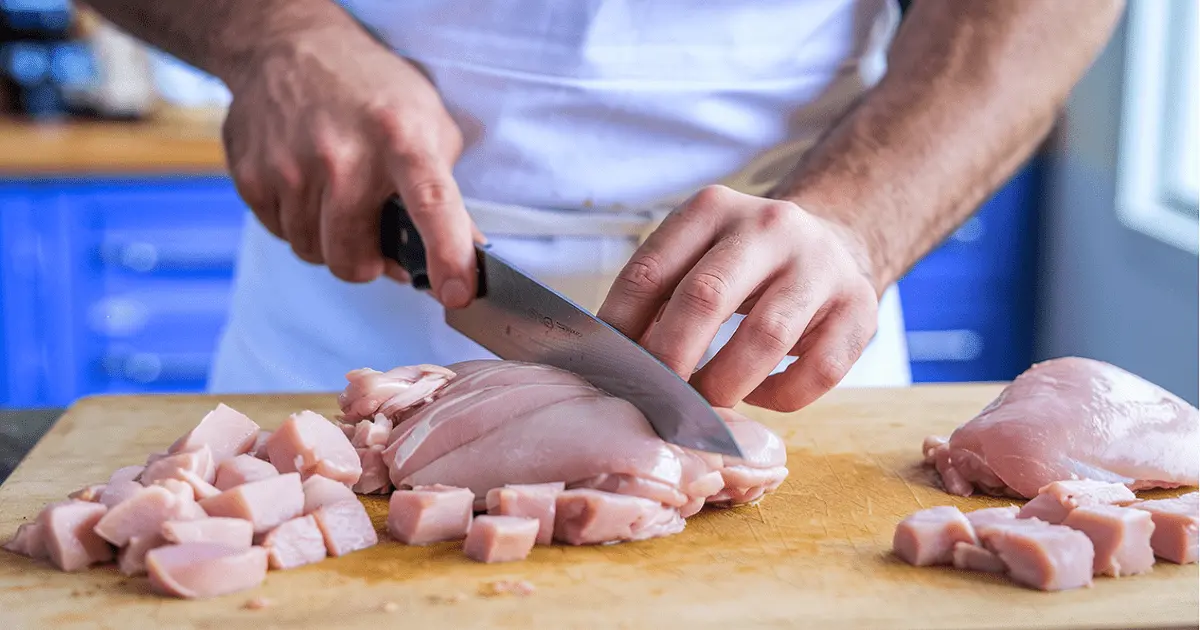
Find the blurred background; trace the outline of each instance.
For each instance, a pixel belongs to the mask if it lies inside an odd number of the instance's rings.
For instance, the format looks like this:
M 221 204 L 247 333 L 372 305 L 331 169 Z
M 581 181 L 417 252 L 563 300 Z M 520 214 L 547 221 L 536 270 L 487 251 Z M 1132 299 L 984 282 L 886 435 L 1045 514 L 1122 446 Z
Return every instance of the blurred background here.
M 67 0 L 0 0 L 0 480 L 5 476 L 5 450 L 23 452 L 65 405 L 92 393 L 201 392 L 227 307 L 241 224 L 250 217 L 225 174 L 218 130 L 229 95 L 219 82 L 130 39 Z M 1126 19 L 1103 55 L 1077 89 L 1052 138 L 1014 178 L 901 282 L 914 378 L 921 383 L 1009 380 L 1037 360 L 1071 353 L 1111 361 L 1197 403 L 1198 374 L 1197 151 L 1197 0 L 1131 0 Z

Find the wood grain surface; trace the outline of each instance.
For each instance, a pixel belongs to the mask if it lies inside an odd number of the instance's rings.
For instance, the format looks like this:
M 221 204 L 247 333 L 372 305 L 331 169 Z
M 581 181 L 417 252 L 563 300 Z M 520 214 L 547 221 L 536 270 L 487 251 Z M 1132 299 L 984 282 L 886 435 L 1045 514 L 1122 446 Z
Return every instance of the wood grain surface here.
M 108 122 L 75 120 L 56 123 L 36 123 L 0 118 L 0 176 L 199 174 L 222 174 L 226 172 L 225 156 L 220 140 L 220 116 L 210 111 L 164 110 L 156 118 L 143 122 Z
M 933 475 L 919 465 L 921 440 L 929 433 L 947 433 L 982 408 L 1000 389 L 995 385 L 953 385 L 891 390 L 839 390 L 802 412 L 787 415 L 744 410 L 782 434 L 788 444 L 790 477 L 780 490 L 756 505 L 727 510 L 707 510 L 689 520 L 685 532 L 669 538 L 602 547 L 539 547 L 526 562 L 484 566 L 465 559 L 457 542 L 413 549 L 385 539 L 377 547 L 296 570 L 271 573 L 262 588 L 208 601 L 180 601 L 150 595 L 145 578 L 125 579 L 111 565 L 69 575 L 13 554 L 0 553 L 0 628 L 379 628 L 719 628 L 786 627 L 845 628 L 1132 628 L 1197 627 L 1200 579 L 1196 566 L 1157 565 L 1150 575 L 1120 579 L 1098 578 L 1093 588 L 1048 594 L 1019 588 L 999 577 L 938 568 L 910 568 L 889 554 L 893 526 L 905 515 L 923 507 L 952 504 L 967 510 L 1006 503 L 998 499 L 950 497 L 936 487 Z M 116 466 L 140 463 L 148 452 L 162 450 L 218 402 L 203 396 L 90 397 L 72 407 L 0 489 L 0 537 L 5 539 L 44 505 L 87 483 L 103 481 Z M 331 416 L 337 411 L 334 394 L 293 396 L 231 396 L 220 399 L 272 428 L 290 413 L 307 407 Z M 490 582 L 523 579 L 537 587 L 531 596 L 487 595 Z M 381 533 L 386 507 L 384 499 L 364 499 Z M 253 611 L 244 604 L 263 597 L 269 606 Z

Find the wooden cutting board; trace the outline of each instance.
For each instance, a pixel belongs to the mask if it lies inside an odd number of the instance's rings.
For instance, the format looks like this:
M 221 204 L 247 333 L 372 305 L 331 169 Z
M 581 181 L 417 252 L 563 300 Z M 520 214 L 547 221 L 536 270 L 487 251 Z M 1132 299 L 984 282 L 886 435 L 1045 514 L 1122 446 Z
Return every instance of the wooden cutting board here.
M 294 627 L 531 628 L 807 627 L 832 628 L 1103 628 L 1196 627 L 1200 621 L 1197 566 L 1157 565 L 1149 576 L 1097 580 L 1093 588 L 1048 594 L 1019 588 L 998 577 L 938 568 L 912 568 L 889 556 L 895 523 L 912 511 L 939 504 L 971 509 L 1005 504 L 998 499 L 952 497 L 937 489 L 933 475 L 919 466 L 921 440 L 930 433 L 946 434 L 982 408 L 1000 389 L 994 385 L 954 385 L 905 389 L 836 391 L 802 412 L 786 415 L 744 410 L 780 433 L 788 443 L 790 476 L 782 487 L 759 504 L 730 510 L 707 510 L 689 520 L 685 531 L 674 537 L 613 546 L 537 548 L 527 562 L 484 566 L 465 559 L 457 542 L 412 549 L 384 539 L 377 547 L 297 570 L 271 573 L 259 589 L 208 601 L 180 601 L 150 595 L 145 578 L 125 579 L 111 565 L 68 575 L 18 556 L 0 552 L 0 628 L 247 628 Z M 42 506 L 88 483 L 104 481 L 115 467 L 143 462 L 146 453 L 161 450 L 198 421 L 218 400 L 200 396 L 91 397 L 74 405 L 0 489 L 0 538 L 6 539 Z M 269 429 L 292 412 L 308 407 L 331 416 L 337 412 L 334 395 L 222 397 Z M 526 579 L 537 591 L 527 596 L 480 594 L 494 580 Z M 386 502 L 369 498 L 366 502 L 381 533 Z M 271 602 L 266 609 L 248 610 L 243 605 L 259 596 Z

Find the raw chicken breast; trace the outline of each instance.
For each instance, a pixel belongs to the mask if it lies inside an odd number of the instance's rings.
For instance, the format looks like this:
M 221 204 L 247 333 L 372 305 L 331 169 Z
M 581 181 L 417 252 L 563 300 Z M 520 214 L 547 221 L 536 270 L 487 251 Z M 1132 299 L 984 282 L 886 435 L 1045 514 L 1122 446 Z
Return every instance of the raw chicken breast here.
M 237 486 L 216 496 L 204 500 L 199 503 L 209 515 L 243 519 L 253 522 L 254 533 L 264 533 L 302 513 L 305 500 L 299 473 L 288 473 Z
M 419 399 L 409 394 L 411 384 L 429 371 L 415 368 L 405 371 L 402 399 L 389 392 L 375 395 L 370 386 L 387 380 L 376 371 L 353 373 L 340 401 L 349 419 L 382 412 L 395 423 L 382 456 L 396 490 L 439 484 L 470 489 L 475 498 L 475 510 L 485 509 L 488 492 L 505 486 L 556 483 L 571 489 L 601 490 L 601 496 L 622 495 L 653 501 L 656 527 L 637 527 L 638 536 L 653 531 L 664 535 L 682 530 L 682 520 L 708 503 L 725 506 L 753 502 L 780 485 L 788 473 L 783 442 L 764 427 L 731 410 L 719 410 L 746 453 L 745 461 L 679 448 L 660 439 L 640 411 L 628 402 L 606 394 L 575 374 L 545 365 L 480 359 L 448 366 L 453 376 L 446 382 L 431 383 L 431 395 Z M 632 505 L 600 498 L 594 504 L 578 497 L 570 500 L 579 505 Z M 390 411 L 381 411 L 380 399 L 393 401 Z M 618 534 L 614 540 L 628 540 L 629 532 Z M 360 423 L 362 439 L 369 428 Z M 369 401 L 358 407 L 360 397 Z
M 109 478 L 108 485 L 112 485 L 121 483 L 138 481 L 145 468 L 144 466 L 136 465 L 119 468 L 113 472 Z
M 574 489 L 561 492 L 556 499 L 555 529 L 554 536 L 556 540 L 573 545 L 603 544 L 624 541 L 634 541 L 675 534 L 684 530 L 685 522 L 677 510 L 669 508 L 658 502 L 644 498 L 611 493 L 588 489 Z
M 178 451 L 174 453 L 157 459 L 145 467 L 139 478 L 142 485 L 149 486 L 160 480 L 171 479 L 183 480 L 181 472 L 186 471 L 191 473 L 208 483 L 213 483 L 216 467 L 213 453 L 207 445 L 202 444 L 194 449 L 185 451 Z
M 224 517 L 208 517 L 208 518 L 186 521 L 166 521 L 162 527 L 162 536 L 171 543 L 180 543 L 203 542 L 214 543 L 236 548 L 248 548 L 252 545 L 254 530 L 252 522 L 243 519 Z
M 463 544 L 464 555 L 473 560 L 485 563 L 511 562 L 525 559 L 531 551 L 539 534 L 540 524 L 537 519 L 512 516 L 482 515 L 475 518 Z
M 1073 509 L 1085 506 L 1116 505 L 1135 501 L 1136 497 L 1131 490 L 1119 483 L 1110 483 L 1091 480 L 1053 482 L 1040 489 L 1038 496 L 1022 506 L 1018 518 L 1037 518 L 1043 521 L 1054 524 L 1062 523 Z
M 356 450 L 360 458 L 362 472 L 358 480 L 353 486 L 352 490 L 359 494 L 386 494 L 392 490 L 388 467 L 383 458 L 384 447 L 376 445 L 364 448 L 357 448 Z
M 246 452 L 254 446 L 260 427 L 246 416 L 222 403 L 206 415 L 199 424 L 169 447 L 167 452 L 171 454 L 194 450 L 202 446 L 207 446 L 210 450 L 213 460 L 218 463 L 226 459 Z
M 368 514 L 360 501 L 355 499 L 322 506 L 311 514 L 322 534 L 328 555 L 332 557 L 336 557 L 373 546 L 379 541 Z
M 1085 479 L 1121 483 L 1133 490 L 1197 485 L 1200 480 L 1200 418 L 1197 409 L 1169 392 L 1113 365 L 1085 358 L 1067 357 L 1036 364 L 1019 376 L 976 417 L 958 429 L 943 444 L 937 439 L 928 439 L 923 447 L 928 462 L 936 466 L 947 493 L 966 496 L 977 490 L 986 494 L 1031 498 L 1045 485 L 1056 481 Z
M 373 418 L 377 413 L 391 418 L 403 411 L 423 403 L 455 376 L 454 372 L 444 367 L 433 365 L 401 366 L 383 373 L 367 368 L 355 370 L 345 375 L 349 384 L 345 392 L 339 396 L 339 403 L 344 414 L 343 421 L 350 422 Z
M 299 472 L 303 480 L 317 474 L 352 486 L 361 475 L 362 470 L 358 454 L 348 438 L 339 428 L 317 413 L 307 410 L 291 415 L 270 437 L 267 444 L 270 462 L 280 473 Z
M 270 568 L 284 570 L 318 562 L 326 558 L 327 552 L 325 539 L 313 515 L 306 515 L 284 522 L 267 534 L 263 541 L 262 546 L 267 549 Z
M 992 523 L 1012 520 L 1017 518 L 1020 510 L 1019 506 L 1010 506 L 980 509 L 965 513 L 966 518 L 975 529 L 984 525 Z
M 1081 506 L 1071 511 L 1063 521 L 1063 525 L 1082 532 L 1092 541 L 1095 554 L 1093 566 L 1093 574 L 1117 577 L 1134 575 L 1150 571 L 1154 563 L 1154 555 L 1151 545 L 1151 536 L 1155 528 L 1150 513 L 1111 505 Z
M 1133 504 L 1129 507 L 1150 512 L 1155 526 L 1151 542 L 1155 555 L 1178 564 L 1188 564 L 1198 562 L 1198 535 L 1200 528 L 1200 493 L 1192 492 L 1176 498 L 1144 501 Z
M 978 542 L 971 524 L 961 511 L 951 506 L 938 506 L 916 512 L 907 517 L 898 524 L 893 537 L 893 549 L 896 555 L 907 563 L 915 566 L 948 565 L 953 563 L 956 543 L 965 543 L 974 545 Z
M 469 489 L 439 486 L 394 491 L 390 499 L 387 523 L 388 533 L 398 541 L 411 545 L 426 545 L 432 543 L 463 539 L 468 533 L 472 521 L 475 496 Z
M 997 555 L 1007 568 L 1007 574 L 1016 583 L 1039 590 L 1054 591 L 1090 586 L 1092 583 L 1094 552 L 1090 539 L 1083 533 L 1061 525 L 1052 525 L 1036 519 L 1016 519 L 982 526 L 976 531 L 984 548 Z
M 272 465 L 249 454 L 243 454 L 223 461 L 218 465 L 213 485 L 221 492 L 242 484 L 278 475 L 279 471 Z
M 69 494 L 67 498 L 90 502 L 100 502 L 100 498 L 107 484 L 92 484 Z
M 102 504 L 75 500 L 68 500 L 48 505 L 39 515 L 37 521 L 45 551 L 52 563 L 62 571 L 76 571 L 97 563 L 111 561 L 114 556 L 113 550 L 104 539 L 97 535 L 94 528 L 108 510 Z
M 111 509 L 140 492 L 144 488 L 138 481 L 131 481 L 123 480 L 116 482 L 111 482 L 105 486 L 105 490 L 100 497 L 100 503 Z
M 487 513 L 494 515 L 533 518 L 539 522 L 539 528 L 536 538 L 536 544 L 548 545 L 552 543 L 554 528 L 557 496 L 565 490 L 565 483 L 553 483 L 526 485 L 510 485 L 503 488 L 495 488 L 489 491 L 486 498 Z
M 1007 569 L 1002 560 L 995 554 L 980 546 L 967 542 L 956 542 L 952 554 L 952 563 L 955 568 L 963 570 L 993 573 L 1004 573 Z
M 362 420 L 356 425 L 350 439 L 354 446 L 361 449 L 376 446 L 383 447 L 387 445 L 393 426 L 391 420 L 381 412 L 374 416 L 374 420 Z
M 268 430 L 260 430 L 257 434 L 254 443 L 248 453 L 259 459 L 266 461 L 269 460 L 269 454 L 267 450 L 267 444 L 269 439 L 273 432 Z
M 260 546 L 239 549 L 212 543 L 186 543 L 159 547 L 149 551 L 146 557 L 146 568 L 149 574 L 151 588 L 158 593 L 191 599 L 214 597 L 253 588 L 264 581 L 268 569 L 267 552 Z
M 162 524 L 169 520 L 191 520 L 205 517 L 205 513 L 192 499 L 173 492 L 162 486 L 157 485 L 143 488 L 105 513 L 95 525 L 95 532 L 101 537 L 119 547 L 126 545 L 133 536 L 145 536 L 160 533 Z
M 12 539 L 2 546 L 5 550 L 35 559 L 48 557 L 44 539 L 39 522 L 35 521 L 21 524 Z
M 303 514 L 310 514 L 322 506 L 348 500 L 356 500 L 354 492 L 345 485 L 319 475 L 314 475 L 303 481 L 302 490 L 304 497 Z
M 167 540 L 160 534 L 149 534 L 130 538 L 127 544 L 119 549 L 117 557 L 118 570 L 125 576 L 138 576 L 146 573 L 145 558 L 150 550 L 169 544 Z

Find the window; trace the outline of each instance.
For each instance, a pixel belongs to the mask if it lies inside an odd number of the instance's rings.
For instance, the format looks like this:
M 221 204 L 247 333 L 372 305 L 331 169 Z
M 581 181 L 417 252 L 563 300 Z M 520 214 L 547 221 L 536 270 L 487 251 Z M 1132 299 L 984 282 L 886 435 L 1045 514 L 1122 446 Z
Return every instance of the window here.
M 1195 254 L 1200 250 L 1198 171 L 1200 165 L 1198 141 L 1197 54 L 1198 13 L 1196 0 L 1141 0 L 1129 3 L 1125 78 L 1117 183 L 1117 211 L 1125 226 Z

